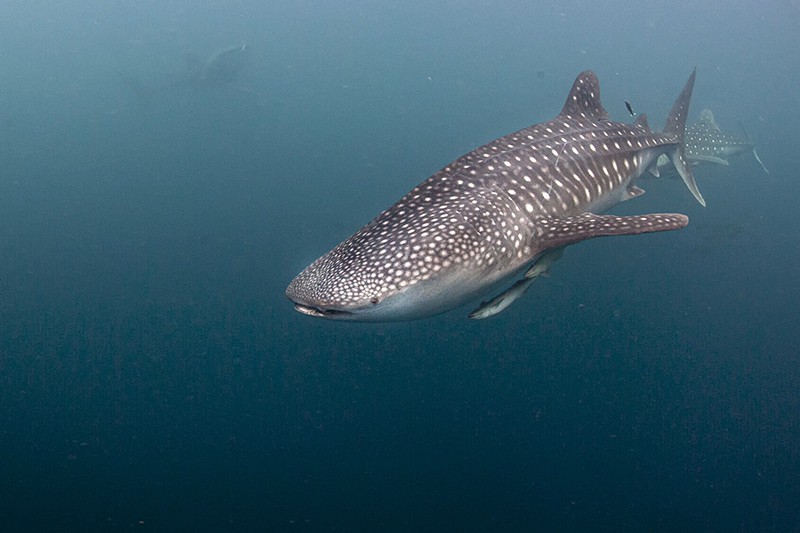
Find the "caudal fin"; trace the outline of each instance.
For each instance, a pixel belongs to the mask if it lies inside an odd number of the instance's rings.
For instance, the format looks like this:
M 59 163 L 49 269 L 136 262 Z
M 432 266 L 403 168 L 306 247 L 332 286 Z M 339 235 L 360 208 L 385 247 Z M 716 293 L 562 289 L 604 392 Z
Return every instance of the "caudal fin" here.
M 684 145 L 685 125 L 694 84 L 696 73 L 696 68 L 690 76 L 685 86 L 673 105 L 666 122 L 663 134 L 676 136 L 679 142 L 666 154 L 675 167 L 682 180 L 693 195 L 702 206 L 706 204 L 697 186 L 690 166 L 687 162 L 684 155 Z
M 740 126 L 748 143 L 749 143 L 753 146 L 752 151 L 753 155 L 764 171 L 768 176 L 770 173 L 760 158 L 756 150 L 755 146 L 747 132 L 742 123 L 740 122 Z
M 765 173 L 769 175 L 770 173 L 769 171 L 764 164 L 757 153 L 755 146 L 752 150 L 753 155 L 764 171 Z

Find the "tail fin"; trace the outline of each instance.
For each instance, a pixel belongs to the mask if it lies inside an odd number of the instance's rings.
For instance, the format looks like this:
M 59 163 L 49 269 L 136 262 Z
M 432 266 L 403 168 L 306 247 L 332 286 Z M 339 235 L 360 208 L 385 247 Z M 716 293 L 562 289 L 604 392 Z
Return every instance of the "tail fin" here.
M 764 171 L 767 175 L 771 174 L 762 161 L 757 153 L 755 146 L 743 125 L 740 121 L 739 123 L 740 127 L 741 128 L 747 142 L 753 146 L 752 151 L 753 155 Z
M 664 134 L 678 137 L 678 143 L 666 154 L 669 158 L 687 187 L 701 205 L 705 207 L 706 203 L 695 182 L 691 169 L 684 156 L 684 141 L 685 125 L 696 73 L 696 68 L 690 76 L 684 88 L 673 105 L 666 122 L 664 130 Z
M 752 150 L 753 155 L 764 171 L 765 173 L 769 175 L 770 173 L 769 171 L 764 164 L 757 153 L 755 146 Z

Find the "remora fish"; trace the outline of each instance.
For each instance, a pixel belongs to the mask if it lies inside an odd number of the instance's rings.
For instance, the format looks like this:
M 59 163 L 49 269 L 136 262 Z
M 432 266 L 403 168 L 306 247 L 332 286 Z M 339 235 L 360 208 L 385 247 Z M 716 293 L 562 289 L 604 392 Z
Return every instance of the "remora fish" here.
M 717 124 L 711 109 L 703 109 L 697 122 L 686 126 L 684 143 L 685 147 L 685 158 L 690 164 L 695 165 L 707 163 L 728 166 L 729 162 L 727 158 L 746 153 L 752 153 L 764 172 L 770 174 L 757 153 L 755 147 L 746 134 L 740 137 L 724 133 Z M 662 167 L 670 164 L 667 157 L 659 157 L 658 166 Z
M 563 252 L 563 248 L 558 248 L 553 250 L 549 250 L 540 255 L 532 266 L 528 269 L 523 278 L 514 283 L 511 287 L 504 292 L 488 301 L 482 302 L 480 306 L 469 314 L 467 318 L 476 319 L 484 319 L 496 315 L 505 309 L 524 294 L 532 283 L 539 277 L 546 274 L 553 263 L 560 258 Z
M 297 311 L 312 316 L 354 321 L 394 321 L 415 319 L 445 312 L 479 297 L 508 282 L 544 252 L 594 237 L 633 234 L 679 229 L 689 222 L 682 214 L 653 214 L 634 216 L 594 215 L 644 192 L 634 185 L 638 177 L 666 153 L 697 200 L 705 205 L 683 154 L 683 131 L 695 77 L 694 71 L 670 111 L 663 134 L 651 131 L 643 114 L 632 125 L 611 121 L 601 103 L 597 77 L 589 70 L 578 76 L 558 117 L 502 137 L 466 154 L 427 179 L 345 241 L 307 267 L 289 285 L 285 292 Z

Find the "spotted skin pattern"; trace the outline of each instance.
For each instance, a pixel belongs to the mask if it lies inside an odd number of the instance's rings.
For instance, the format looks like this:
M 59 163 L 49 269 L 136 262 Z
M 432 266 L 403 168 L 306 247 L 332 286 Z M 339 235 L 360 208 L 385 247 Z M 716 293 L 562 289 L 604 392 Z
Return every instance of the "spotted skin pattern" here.
M 684 215 L 658 214 L 624 217 L 594 215 L 643 192 L 633 184 L 643 171 L 655 163 L 659 155 L 666 154 L 688 174 L 687 185 L 695 185 L 688 165 L 683 164 L 681 139 L 695 73 L 672 109 L 664 133 L 652 133 L 643 114 L 633 125 L 610 121 L 600 102 L 598 80 L 590 70 L 578 75 L 561 113 L 554 119 L 504 136 L 474 150 L 441 169 L 345 241 L 307 267 L 285 290 L 297 310 L 307 315 L 346 320 L 381 321 L 406 320 L 441 313 L 483 295 L 512 278 L 545 251 L 597 236 L 632 234 L 677 229 L 688 223 Z

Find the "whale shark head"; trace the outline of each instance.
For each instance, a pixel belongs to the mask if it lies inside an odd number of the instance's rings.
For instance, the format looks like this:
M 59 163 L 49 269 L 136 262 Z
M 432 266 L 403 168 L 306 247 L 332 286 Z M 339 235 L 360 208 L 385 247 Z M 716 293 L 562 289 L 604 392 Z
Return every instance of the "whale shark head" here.
M 363 269 L 356 277 L 338 277 L 340 283 L 336 285 L 316 284 L 312 280 L 320 277 L 333 275 L 338 269 L 333 263 L 325 265 L 316 265 L 314 273 L 304 273 L 295 278 L 286 291 L 296 310 L 306 315 L 336 320 L 368 322 L 386 322 L 405 321 L 438 314 L 468 300 L 463 298 L 463 294 L 452 289 L 460 286 L 459 276 L 444 274 L 435 281 L 421 280 L 402 288 L 396 285 L 392 287 L 386 286 L 379 288 L 371 284 L 372 276 L 363 276 Z M 342 292 L 345 286 L 350 286 L 348 290 Z M 459 302 L 454 302 L 454 298 L 458 298 Z
M 465 223 L 456 216 L 444 216 L 445 206 L 422 211 L 414 208 L 414 200 L 418 195 L 413 191 L 408 196 L 384 212 L 369 224 L 310 265 L 292 280 L 286 290 L 286 295 L 295 305 L 296 310 L 307 315 L 338 320 L 365 321 L 403 321 L 438 314 L 469 301 L 481 293 L 503 270 L 492 246 L 482 244 L 476 228 Z M 500 249 L 503 236 L 492 234 Z

